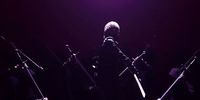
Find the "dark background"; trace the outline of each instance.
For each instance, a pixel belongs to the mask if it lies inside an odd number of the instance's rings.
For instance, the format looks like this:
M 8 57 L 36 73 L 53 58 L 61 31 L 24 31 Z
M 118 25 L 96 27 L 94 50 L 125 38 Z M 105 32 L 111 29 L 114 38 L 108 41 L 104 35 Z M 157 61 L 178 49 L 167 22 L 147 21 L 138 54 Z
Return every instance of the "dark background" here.
M 109 21 L 114 20 L 120 24 L 121 30 L 120 38 L 119 40 L 121 48 L 127 53 L 129 57 L 135 57 L 141 53 L 146 47 L 152 53 L 148 61 L 153 67 L 155 76 L 157 76 L 157 80 L 150 80 L 160 84 L 159 90 L 161 95 L 171 83 L 171 79 L 168 73 L 172 67 L 178 66 L 182 63 L 186 62 L 200 46 L 199 24 L 200 20 L 198 0 L 194 1 L 194 0 L 144 0 L 31 0 L 33 1 L 25 0 L 2 0 L 0 3 L 0 32 L 6 37 L 13 42 L 30 57 L 47 70 L 44 72 L 39 72 L 38 79 L 43 91 L 45 91 L 45 95 L 54 100 L 60 100 L 66 97 L 67 92 L 65 88 L 64 81 L 65 78 L 62 73 L 63 71 L 61 64 L 66 58 L 67 52 L 65 44 L 69 44 L 72 49 L 76 52 L 80 52 L 79 56 L 81 60 L 89 58 L 91 53 L 101 45 L 104 25 Z M 10 64 L 2 64 L 0 67 L 4 66 L 12 66 L 18 63 L 17 60 L 11 59 L 4 53 L 1 55 L 1 62 L 7 61 Z M 0 49 L 2 50 L 7 47 L 1 45 Z M 200 66 L 191 66 L 195 68 Z M 11 60 L 12 64 L 7 60 Z M 159 87 L 151 87 L 155 89 Z M 193 75 L 197 76 L 198 74 Z

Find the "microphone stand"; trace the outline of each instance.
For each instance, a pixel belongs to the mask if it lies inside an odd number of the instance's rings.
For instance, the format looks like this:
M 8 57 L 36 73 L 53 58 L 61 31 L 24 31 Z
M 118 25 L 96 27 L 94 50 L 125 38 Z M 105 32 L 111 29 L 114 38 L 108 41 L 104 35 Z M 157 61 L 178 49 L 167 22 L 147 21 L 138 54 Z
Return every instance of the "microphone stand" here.
M 43 70 L 43 68 L 36 63 L 24 53 L 15 46 L 13 42 L 8 41 L 5 37 L 1 36 L 2 39 L 6 41 L 13 47 L 16 52 L 19 59 L 24 66 L 26 71 L 27 71 L 27 72 L 33 83 L 38 91 L 42 98 L 40 99 L 35 99 L 38 100 L 49 100 L 47 99 L 49 98 L 45 97 L 44 96 L 36 82 L 32 74 L 31 73 L 30 69 L 29 71 L 29 67 L 26 63 L 26 60 L 23 60 L 22 57 L 23 56 L 26 58 L 36 66 L 41 69 Z
M 45 98 L 42 92 L 41 91 L 41 90 L 36 82 L 29 69 L 29 67 L 26 63 L 22 58 L 20 54 L 21 54 L 26 58 L 31 61 L 32 63 L 38 65 L 34 62 L 32 62 L 33 61 L 20 50 L 19 49 L 15 49 L 16 52 L 18 57 L 19 57 L 20 60 L 23 65 L 24 65 L 25 69 L 27 72 L 29 76 L 33 82 L 33 83 L 38 91 L 42 98 L 37 100 L 48 100 L 46 96 Z M 37 67 L 42 69 L 43 71 L 43 68 L 39 66 L 38 66 Z
M 183 76 L 184 78 L 184 73 L 188 70 L 195 60 L 196 60 L 197 56 L 193 55 L 183 66 L 181 69 L 182 71 L 178 77 L 176 79 L 169 87 L 160 98 L 156 99 L 159 100 L 163 100 L 164 98 L 175 85 Z
M 128 70 L 134 77 L 139 88 L 143 98 L 147 97 L 146 96 L 146 94 L 144 90 L 140 81 L 141 81 L 138 77 L 137 75 L 139 74 L 135 66 L 134 65 L 137 60 L 143 56 L 146 52 L 144 51 L 143 50 L 142 54 L 141 54 L 134 59 L 133 62 L 130 62 L 132 67 L 134 68 L 134 72 L 131 70 L 129 66 L 124 69 L 118 76 L 120 77 L 121 76 Z M 128 59 L 130 58 L 126 56 L 119 48 L 118 46 L 117 48 L 122 55 L 126 57 L 125 58 L 129 60 L 130 61 L 132 60 Z
M 135 62 L 145 54 L 147 53 L 144 51 L 143 50 L 142 54 L 141 54 L 134 59 L 133 60 L 131 63 L 131 64 L 135 70 L 136 73 L 139 74 L 135 66 L 134 67 Z M 120 76 L 126 72 L 129 68 L 130 67 L 126 67 L 119 75 Z M 122 53 L 121 50 L 120 52 Z M 128 58 L 127 55 L 126 57 Z M 123 55 L 125 55 L 124 53 Z
M 82 63 L 80 62 L 80 60 L 77 58 L 77 56 L 76 56 L 77 54 L 73 53 L 72 50 L 70 48 L 69 45 L 65 45 L 70 53 L 71 55 L 70 57 L 73 57 L 75 59 L 75 62 L 77 63 L 86 75 L 90 80 L 93 83 L 94 87 L 96 87 L 96 83 L 95 81 L 85 68 Z M 63 65 L 65 65 L 66 63 L 65 61 Z M 71 61 L 71 60 L 68 60 Z M 70 59 L 70 58 L 69 58 Z

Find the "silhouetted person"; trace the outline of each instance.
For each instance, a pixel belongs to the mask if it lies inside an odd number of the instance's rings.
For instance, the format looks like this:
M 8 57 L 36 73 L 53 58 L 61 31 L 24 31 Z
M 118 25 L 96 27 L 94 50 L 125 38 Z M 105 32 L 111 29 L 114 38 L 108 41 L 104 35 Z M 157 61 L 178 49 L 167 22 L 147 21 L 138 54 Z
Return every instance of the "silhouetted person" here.
M 100 100 L 123 100 L 125 99 L 122 93 L 124 92 L 121 88 L 121 81 L 119 76 L 118 76 L 120 72 L 130 64 L 129 62 L 129 58 L 125 56 L 119 48 L 118 44 L 118 40 L 120 31 L 120 27 L 118 23 L 114 21 L 110 21 L 105 25 L 104 29 L 103 42 L 95 57 L 93 57 L 95 60 L 95 64 L 96 72 L 95 77 L 97 84 L 97 86 L 101 92 Z

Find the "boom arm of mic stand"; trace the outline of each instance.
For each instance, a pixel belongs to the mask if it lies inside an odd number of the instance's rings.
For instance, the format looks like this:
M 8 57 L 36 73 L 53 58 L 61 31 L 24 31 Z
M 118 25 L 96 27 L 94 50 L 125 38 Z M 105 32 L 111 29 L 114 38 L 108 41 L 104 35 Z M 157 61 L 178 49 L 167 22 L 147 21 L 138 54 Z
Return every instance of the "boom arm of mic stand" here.
M 20 53 L 30 61 L 36 66 L 40 69 L 43 70 L 44 70 L 43 67 L 40 66 L 30 58 L 24 53 L 20 50 L 19 49 L 15 49 Z
M 193 63 L 196 59 L 197 57 L 196 56 L 192 56 L 183 66 L 184 69 L 183 70 L 179 76 L 177 78 L 170 86 L 164 93 L 161 97 L 156 100 L 163 100 L 163 99 L 168 93 L 172 88 L 184 75 L 185 71 L 187 71 L 187 70 Z M 189 63 L 189 64 L 188 65 L 188 63 Z

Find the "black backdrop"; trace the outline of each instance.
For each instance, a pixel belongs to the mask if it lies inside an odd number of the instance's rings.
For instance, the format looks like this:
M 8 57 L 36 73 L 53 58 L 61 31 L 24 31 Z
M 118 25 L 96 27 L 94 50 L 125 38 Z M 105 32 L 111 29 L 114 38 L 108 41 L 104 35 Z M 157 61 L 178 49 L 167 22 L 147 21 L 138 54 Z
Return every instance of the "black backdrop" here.
M 31 1 L 23 0 L 18 1 L 12 0 L 2 0 L 0 4 L 1 5 L 0 10 L 1 11 L 0 18 L 0 32 L 9 39 L 13 41 L 16 45 L 47 70 L 47 71 L 38 74 L 38 79 L 42 89 L 50 98 L 60 100 L 66 98 L 67 91 L 64 84 L 63 68 L 59 65 L 66 59 L 67 52 L 65 46 L 67 42 L 75 52 L 80 52 L 79 56 L 81 60 L 87 59 L 90 55 L 90 53 L 101 45 L 102 41 L 103 28 L 106 23 L 111 20 L 117 21 L 121 25 L 120 44 L 121 48 L 125 50 L 130 57 L 135 57 L 147 47 L 149 48 L 153 55 L 148 58 L 153 67 L 157 80 L 152 80 L 161 85 L 159 91 L 161 92 L 159 95 L 168 87 L 171 82 L 168 73 L 171 67 L 179 65 L 186 62 L 195 50 L 199 49 L 200 45 L 199 34 L 199 12 L 198 1 L 182 0 L 155 0 L 151 1 L 143 0 L 99 0 L 40 0 Z M 12 58 L 12 64 L 7 60 L 10 65 L 4 64 L 1 66 L 13 66 L 18 61 Z M 10 59 L 4 52 L 1 57 L 1 62 L 5 62 L 5 59 Z M 8 47 L 2 46 L 0 49 L 2 50 Z

